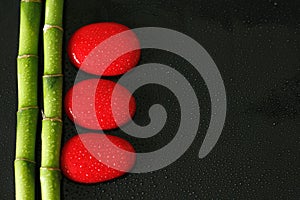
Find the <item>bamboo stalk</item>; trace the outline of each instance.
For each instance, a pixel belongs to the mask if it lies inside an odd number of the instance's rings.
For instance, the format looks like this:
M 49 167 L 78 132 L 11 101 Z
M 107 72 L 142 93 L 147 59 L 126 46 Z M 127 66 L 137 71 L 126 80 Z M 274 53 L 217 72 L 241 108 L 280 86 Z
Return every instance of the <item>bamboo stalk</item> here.
M 18 59 L 17 57 L 18 96 L 17 127 L 16 134 L 16 157 L 14 162 L 15 172 L 15 194 L 17 200 L 31 200 L 35 199 L 35 151 L 36 133 L 38 113 L 38 97 L 37 93 L 38 79 L 38 43 L 40 22 L 41 10 L 41 2 L 38 0 L 24 0 L 20 2 L 20 24 Z
M 59 168 L 60 164 L 59 163 L 61 143 L 62 127 L 62 84 L 63 80 L 62 73 L 62 43 L 63 31 L 62 26 L 63 4 L 63 0 L 46 0 L 45 9 L 44 42 L 44 67 L 43 86 L 44 108 L 44 114 L 42 124 L 42 156 L 40 172 L 41 190 L 43 200 L 55 200 L 60 199 L 60 180 L 61 174 Z

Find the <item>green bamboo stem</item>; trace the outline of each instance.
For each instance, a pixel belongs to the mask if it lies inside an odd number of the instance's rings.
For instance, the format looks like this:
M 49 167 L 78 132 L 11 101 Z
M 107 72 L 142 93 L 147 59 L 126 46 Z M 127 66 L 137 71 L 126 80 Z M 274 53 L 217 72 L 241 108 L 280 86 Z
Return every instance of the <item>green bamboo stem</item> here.
M 59 163 L 61 142 L 62 130 L 62 85 L 63 80 L 62 75 L 62 39 L 63 35 L 62 26 L 63 4 L 63 0 L 46 0 L 45 9 L 44 41 L 44 67 L 43 86 L 44 108 L 44 114 L 42 124 L 42 156 L 40 172 L 41 190 L 43 200 L 55 200 L 60 199 L 60 178 L 61 176 L 59 168 L 60 164 Z
M 15 190 L 16 200 L 35 200 L 35 149 L 36 133 L 38 113 L 38 99 L 37 95 L 38 77 L 38 42 L 40 25 L 41 7 L 41 2 L 37 0 L 23 0 L 20 4 L 20 22 L 19 45 L 17 64 L 18 88 L 18 104 L 17 119 L 16 142 L 16 156 L 14 164 L 15 172 Z

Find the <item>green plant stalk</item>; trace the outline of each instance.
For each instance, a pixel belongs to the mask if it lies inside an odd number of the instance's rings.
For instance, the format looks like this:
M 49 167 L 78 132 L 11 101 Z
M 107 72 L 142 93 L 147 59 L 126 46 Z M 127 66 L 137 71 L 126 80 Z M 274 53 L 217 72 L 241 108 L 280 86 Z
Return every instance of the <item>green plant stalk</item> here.
M 55 200 L 60 199 L 60 180 L 61 174 L 59 169 L 60 165 L 59 161 L 60 157 L 61 140 L 62 132 L 62 85 L 63 81 L 62 72 L 62 42 L 63 34 L 62 27 L 63 5 L 63 0 L 46 0 L 45 11 L 44 42 L 44 73 L 43 80 L 44 114 L 42 124 L 42 155 L 40 173 L 42 200 Z
M 37 93 L 38 79 L 38 42 L 40 25 L 41 9 L 41 2 L 37 0 L 20 1 L 20 22 L 19 45 L 17 65 L 18 89 L 18 104 L 17 119 L 16 142 L 16 151 L 14 164 L 15 174 L 15 190 L 16 200 L 35 200 L 35 151 L 36 133 L 38 113 L 38 97 Z

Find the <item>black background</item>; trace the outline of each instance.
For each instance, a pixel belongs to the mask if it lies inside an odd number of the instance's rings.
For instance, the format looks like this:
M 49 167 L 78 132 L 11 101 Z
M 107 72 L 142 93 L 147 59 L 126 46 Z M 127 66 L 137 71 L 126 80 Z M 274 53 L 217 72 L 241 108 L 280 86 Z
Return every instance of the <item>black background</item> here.
M 178 70 L 188 79 L 198 95 L 201 112 L 200 126 L 196 139 L 186 153 L 177 161 L 165 168 L 154 172 L 142 174 L 129 174 L 115 180 L 99 184 L 89 185 L 78 184 L 63 178 L 62 189 L 62 199 L 214 199 L 300 199 L 300 193 L 300 116 L 300 1 L 254 0 L 250 1 L 224 0 L 196 0 L 187 1 L 171 0 L 167 1 L 157 0 L 146 1 L 138 0 L 86 0 L 70 1 L 66 0 L 65 4 L 64 21 L 65 34 L 64 39 L 65 44 L 74 31 L 84 25 L 96 22 L 109 21 L 117 22 L 132 28 L 150 26 L 169 28 L 185 33 L 200 43 L 209 53 L 217 65 L 224 80 L 228 101 L 228 107 L 226 123 L 220 139 L 211 153 L 201 161 L 197 156 L 209 123 L 210 109 L 209 96 L 204 81 L 188 63 L 178 56 L 158 50 L 143 50 L 140 64 L 154 62 L 166 64 Z M 0 84 L 1 88 L 0 99 L 1 103 L 0 120 L 0 178 L 1 188 L 0 199 L 14 199 L 13 165 L 15 146 L 15 132 L 17 99 L 16 60 L 18 45 L 19 1 L 0 0 Z M 118 135 L 130 141 L 140 153 L 158 149 L 167 144 L 176 133 L 180 117 L 178 101 L 167 89 L 153 85 L 137 90 L 134 94 L 137 100 L 138 108 L 135 120 L 138 124 L 145 125 L 150 121 L 147 115 L 148 107 L 155 103 L 162 103 L 168 111 L 168 122 L 159 134 L 150 139 L 135 139 L 118 130 L 108 131 L 109 134 Z M 65 45 L 63 50 L 64 54 L 65 92 L 72 86 L 77 70 L 70 64 L 65 52 Z M 65 116 L 63 143 L 76 133 L 74 126 Z M 38 163 L 39 158 L 40 139 L 38 139 Z

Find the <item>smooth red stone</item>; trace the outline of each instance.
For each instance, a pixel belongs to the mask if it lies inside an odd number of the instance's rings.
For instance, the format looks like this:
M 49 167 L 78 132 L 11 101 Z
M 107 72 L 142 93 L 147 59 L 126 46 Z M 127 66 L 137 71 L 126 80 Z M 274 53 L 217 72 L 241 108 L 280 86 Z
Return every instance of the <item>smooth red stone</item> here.
M 71 61 L 75 66 L 88 73 L 106 76 L 113 76 L 123 74 L 132 68 L 138 63 L 140 56 L 140 47 L 138 39 L 134 33 L 127 27 L 120 24 L 109 22 L 103 23 L 96 23 L 84 26 L 77 30 L 70 39 L 68 45 L 68 54 Z M 112 36 L 125 31 L 127 31 L 125 35 L 117 38 L 113 41 L 107 43 L 103 42 Z M 124 49 L 129 50 L 126 54 L 121 53 Z M 102 44 L 101 48 L 97 45 Z
M 78 125 L 89 129 L 100 130 L 104 130 L 113 129 L 130 121 L 135 113 L 136 109 L 136 103 L 134 98 L 128 90 L 122 86 L 112 81 L 101 79 L 89 79 L 77 83 L 68 91 L 65 97 L 65 110 L 68 117 Z M 114 90 L 114 98 L 112 98 L 113 92 Z M 112 111 L 112 105 L 115 107 Z M 113 110 L 115 114 L 113 116 Z
M 74 181 L 82 183 L 95 183 L 107 181 L 118 177 L 129 171 L 133 167 L 136 158 L 135 151 L 132 145 L 125 140 L 115 136 L 93 133 L 83 133 L 85 134 L 80 134 L 73 137 L 64 144 L 61 154 L 61 170 L 66 177 Z

